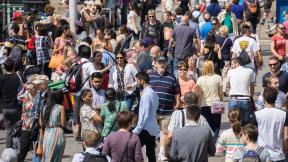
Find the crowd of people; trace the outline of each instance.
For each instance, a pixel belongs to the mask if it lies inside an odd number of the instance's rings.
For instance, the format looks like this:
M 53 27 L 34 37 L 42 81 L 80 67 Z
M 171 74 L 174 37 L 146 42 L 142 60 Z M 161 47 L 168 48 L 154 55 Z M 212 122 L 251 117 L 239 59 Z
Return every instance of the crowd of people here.
M 155 0 L 137 1 L 86 1 L 78 12 L 78 18 L 75 22 L 76 31 L 71 31 L 71 22 L 69 18 L 69 0 L 61 1 L 65 9 L 64 15 L 58 15 L 50 4 L 45 7 L 46 19 L 37 22 L 37 10 L 31 10 L 27 17 L 18 11 L 14 11 L 11 22 L 7 27 L 7 38 L 0 52 L 1 73 L 0 78 L 0 90 L 3 112 L 3 118 L 6 135 L 6 148 L 0 158 L 5 161 L 24 161 L 28 152 L 32 150 L 32 161 L 57 162 L 62 160 L 64 151 L 68 146 L 65 135 L 71 127 L 74 140 L 84 147 L 73 158 L 73 162 L 97 161 L 128 162 L 141 162 L 145 159 L 141 148 L 145 145 L 148 162 L 165 161 L 208 162 L 208 156 L 225 156 L 225 162 L 238 162 L 250 160 L 265 162 L 287 162 L 288 134 L 287 96 L 288 88 L 288 64 L 286 60 L 288 53 L 288 10 L 286 14 L 286 21 L 276 25 L 276 33 L 271 39 L 271 50 L 268 62 L 270 70 L 263 76 L 257 75 L 264 65 L 260 42 L 257 33 L 257 26 L 260 21 L 260 6 L 258 0 L 250 0 L 226 2 L 223 9 L 217 0 L 212 0 L 208 3 L 204 0 L 159 1 Z M 221 118 L 227 110 L 230 129 L 220 131 Z M 256 78 L 262 78 L 263 89 L 259 97 L 255 97 Z M 264 19 L 269 15 L 272 1 L 266 0 Z M 162 9 L 160 16 L 155 10 L 158 6 Z

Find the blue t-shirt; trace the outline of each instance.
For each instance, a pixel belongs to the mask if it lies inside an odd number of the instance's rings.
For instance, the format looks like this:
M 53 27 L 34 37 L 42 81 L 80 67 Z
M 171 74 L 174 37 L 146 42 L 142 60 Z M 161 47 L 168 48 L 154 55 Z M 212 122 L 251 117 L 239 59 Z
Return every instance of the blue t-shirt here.
M 232 4 L 231 9 L 232 13 L 234 13 L 237 19 L 238 19 L 242 20 L 243 18 L 244 7 L 240 4 Z
M 201 26 L 200 31 L 200 38 L 201 40 L 205 40 L 209 31 L 213 28 L 213 27 L 211 22 L 206 22 Z
M 210 3 L 210 5 L 208 5 L 206 9 L 209 14 L 213 17 L 217 17 L 220 12 L 221 12 L 221 8 L 219 4 L 217 3 Z

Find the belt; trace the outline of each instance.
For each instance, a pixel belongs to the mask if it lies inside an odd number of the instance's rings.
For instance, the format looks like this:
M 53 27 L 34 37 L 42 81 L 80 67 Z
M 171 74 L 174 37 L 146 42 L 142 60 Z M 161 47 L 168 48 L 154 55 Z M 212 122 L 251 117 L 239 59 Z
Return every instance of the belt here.
M 250 96 L 244 95 L 231 95 L 230 94 L 229 99 L 245 100 L 250 100 Z

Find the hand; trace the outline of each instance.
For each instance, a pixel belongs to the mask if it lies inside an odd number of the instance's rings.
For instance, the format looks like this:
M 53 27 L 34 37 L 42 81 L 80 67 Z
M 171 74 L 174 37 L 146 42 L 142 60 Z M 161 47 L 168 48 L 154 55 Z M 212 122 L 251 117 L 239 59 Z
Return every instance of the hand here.
M 132 86 L 130 85 L 128 85 L 124 88 L 127 90 L 133 89 L 132 88 Z

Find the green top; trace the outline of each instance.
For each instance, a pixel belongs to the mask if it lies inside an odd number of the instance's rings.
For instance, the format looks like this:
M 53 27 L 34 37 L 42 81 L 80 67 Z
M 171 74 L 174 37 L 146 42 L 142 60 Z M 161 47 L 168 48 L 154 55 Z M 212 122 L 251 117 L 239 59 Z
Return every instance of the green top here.
M 117 115 L 117 113 L 123 111 L 127 109 L 127 106 L 125 101 L 120 101 L 122 102 L 116 101 L 115 107 L 117 111 L 111 112 L 108 110 L 108 103 L 110 102 L 107 102 L 102 105 L 101 106 L 101 110 L 100 115 L 104 121 L 104 126 L 102 131 L 101 136 L 105 137 L 109 134 L 109 130 L 110 130 L 113 124 L 116 119 Z M 116 121 L 110 133 L 114 131 L 117 131 L 118 129 L 118 128 Z
M 229 12 L 227 12 L 225 18 L 223 22 L 223 25 L 227 26 L 228 30 L 229 30 L 229 34 L 232 33 L 233 33 L 233 25 L 231 19 L 231 13 Z

